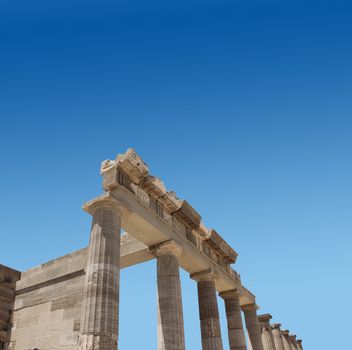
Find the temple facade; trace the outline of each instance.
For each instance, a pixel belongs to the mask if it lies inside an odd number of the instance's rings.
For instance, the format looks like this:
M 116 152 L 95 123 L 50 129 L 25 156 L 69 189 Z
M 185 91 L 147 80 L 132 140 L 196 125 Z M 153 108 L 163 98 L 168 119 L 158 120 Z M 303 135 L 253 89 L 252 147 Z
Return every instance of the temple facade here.
M 271 323 L 271 314 L 259 315 L 255 295 L 244 286 L 239 275 L 232 267 L 237 258 L 237 253 L 221 236 L 216 230 L 205 227 L 199 214 L 187 201 L 179 199 L 174 192 L 168 191 L 160 179 L 149 174 L 148 167 L 132 148 L 125 153 L 118 155 L 115 160 L 103 161 L 101 168 L 104 193 L 83 205 L 83 209 L 93 217 L 88 247 L 22 272 L 0 265 L 0 349 L 31 350 L 61 349 L 66 350 L 118 350 L 119 320 L 119 304 L 120 270 L 133 265 L 156 259 L 156 266 L 158 309 L 158 350 L 185 350 L 185 341 L 180 274 L 180 268 L 186 271 L 197 285 L 199 306 L 199 322 L 203 350 L 223 350 L 223 343 L 228 342 L 230 350 L 303 350 L 302 342 L 286 330 L 282 330 L 279 323 Z M 220 320 L 217 295 L 224 301 L 227 320 Z M 227 322 L 227 334 L 221 334 L 219 322 Z

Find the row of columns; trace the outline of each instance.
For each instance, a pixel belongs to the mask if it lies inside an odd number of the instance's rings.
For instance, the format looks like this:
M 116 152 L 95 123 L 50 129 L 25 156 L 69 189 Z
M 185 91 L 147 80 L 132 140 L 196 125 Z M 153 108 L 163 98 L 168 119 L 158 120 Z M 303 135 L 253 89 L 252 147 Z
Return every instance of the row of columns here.
M 264 350 L 303 350 L 302 344 L 302 340 L 296 340 L 296 335 L 290 335 L 288 330 L 281 331 L 281 324 L 278 323 L 270 325 L 270 321 L 273 317 L 269 314 L 259 315 L 258 317 L 262 330 L 262 338 Z
M 124 211 L 118 203 L 107 194 L 89 203 L 84 207 L 93 217 L 88 253 L 80 330 L 79 346 L 81 350 L 118 350 L 119 287 L 120 240 L 121 218 Z M 185 350 L 185 343 L 181 288 L 178 260 L 182 253 L 181 247 L 169 240 L 151 249 L 157 260 L 158 320 L 158 350 Z M 302 350 L 301 343 L 280 328 L 278 324 L 269 326 L 270 315 L 257 316 L 257 308 L 255 304 L 240 306 L 240 295 L 238 290 L 230 290 L 219 294 L 225 303 L 230 350 L 247 350 L 245 334 L 242 320 L 241 311 L 243 311 L 249 339 L 249 345 L 252 350 Z M 191 278 L 197 282 L 202 345 L 202 350 L 223 350 L 216 290 L 215 283 L 215 276 L 212 270 L 207 270 L 191 274 Z

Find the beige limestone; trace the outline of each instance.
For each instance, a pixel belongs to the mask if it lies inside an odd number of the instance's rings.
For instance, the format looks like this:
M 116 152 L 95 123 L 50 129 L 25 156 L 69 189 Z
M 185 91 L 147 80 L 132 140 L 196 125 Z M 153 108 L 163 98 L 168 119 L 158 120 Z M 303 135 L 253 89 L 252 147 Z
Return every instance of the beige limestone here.
M 90 202 L 84 207 L 86 211 L 93 215 L 93 220 L 87 260 L 83 303 L 80 330 L 79 348 L 83 350 L 113 350 L 117 349 L 118 337 L 119 293 L 120 245 L 120 238 L 121 218 L 123 211 L 119 205 L 108 194 Z
M 214 280 L 216 276 L 212 270 L 205 270 L 191 275 L 191 278 L 197 281 L 198 294 L 199 308 L 199 312 L 201 327 L 202 349 L 205 350 L 222 350 L 223 346 L 222 342 L 219 315 L 215 285 Z
M 290 335 L 289 338 L 291 345 L 292 350 L 298 350 L 298 348 L 296 340 L 296 335 Z
M 270 314 L 262 314 L 264 315 L 259 315 L 258 318 L 261 327 L 262 333 L 262 339 L 264 350 L 276 350 L 276 348 L 270 324 L 270 319 L 271 321 L 272 317 Z
M 85 248 L 23 272 L 20 279 L 16 285 L 16 297 L 11 338 L 11 349 L 34 349 L 40 343 L 40 350 L 50 349 L 54 347 L 66 349 L 68 346 L 71 350 L 78 349 L 78 335 L 80 327 L 80 323 L 82 302 L 88 249 Z M 125 267 L 149 260 L 154 257 L 146 246 L 127 233 L 121 237 L 121 257 L 120 261 L 121 267 Z M 6 295 L 0 294 L 0 301 Z M 67 344 L 59 346 L 59 342 Z
M 204 250 L 200 232 L 204 232 L 204 226 L 200 221 L 200 216 L 186 201 L 179 199 L 173 191 L 165 192 L 166 188 L 159 179 L 146 180 L 151 176 L 135 152 L 128 151 L 123 157 L 125 163 L 129 164 L 128 169 L 122 166 L 120 161 L 107 161 L 103 163 L 102 170 L 104 189 L 110 190 L 115 199 L 131 212 L 122 223 L 123 228 L 145 244 L 151 246 L 171 239 L 183 247 L 184 253 L 180 261 L 180 266 L 190 273 L 210 268 L 214 268 L 220 277 L 216 282 L 216 286 L 219 291 L 227 290 L 233 288 L 243 289 L 241 293 L 241 304 L 253 302 L 254 296 L 241 285 L 238 274 L 231 269 L 230 264 L 237 255 L 219 235 L 213 232 Z M 139 174 L 136 178 L 127 174 Z M 218 266 L 213 267 L 214 261 Z M 205 235 L 208 240 L 210 235 Z M 144 170 L 139 169 L 141 165 Z M 205 253 L 200 255 L 199 251 Z
M 298 341 L 297 339 L 297 345 L 299 350 L 303 350 L 302 341 L 300 338 Z
M 241 308 L 239 298 L 240 300 L 240 295 L 239 291 L 235 289 L 235 290 L 226 291 L 219 294 L 220 297 L 224 299 L 225 303 L 226 315 L 227 319 L 228 331 L 228 335 L 230 350 L 247 350 L 245 336 L 241 314 Z
M 205 251 L 203 244 L 205 241 L 194 236 L 196 231 L 191 229 L 184 223 L 172 215 L 168 217 L 165 211 L 161 210 L 152 200 L 148 203 L 139 201 L 132 192 L 128 188 L 121 184 L 117 184 L 111 193 L 114 198 L 125 206 L 129 210 L 129 214 L 122 221 L 122 227 L 140 241 L 149 247 L 171 239 L 181 246 L 183 250 L 183 254 L 179 261 L 180 266 L 185 270 L 191 274 L 195 272 L 212 268 L 214 269 L 219 277 L 215 282 L 216 288 L 219 292 L 236 288 L 242 291 L 240 301 L 242 305 L 250 303 L 254 301 L 254 295 L 244 288 L 237 273 L 233 271 L 227 262 L 209 245 Z M 161 217 L 159 213 L 163 213 Z
M 129 177 L 131 181 L 137 184 L 146 176 L 148 175 L 148 167 L 138 155 L 133 148 L 129 148 L 124 154 L 118 154 L 114 161 L 106 160 L 102 163 L 101 168 L 101 174 L 105 175 L 109 174 L 116 169 L 120 169 Z
M 81 306 L 83 294 L 84 278 L 84 273 L 70 274 L 49 280 L 43 283 L 28 285 L 25 288 L 16 290 L 16 298 L 15 307 L 12 320 L 13 325 L 11 335 L 11 348 L 20 350 L 38 348 L 42 350 L 51 349 L 55 347 L 60 347 L 60 342 L 64 337 L 67 345 L 76 348 L 80 323 Z M 51 264 L 46 266 L 41 267 L 42 273 L 47 270 L 48 271 L 52 268 Z M 52 263 L 58 268 L 61 267 L 55 263 Z M 26 278 L 30 278 L 29 272 Z M 66 257 L 66 261 L 70 260 Z
M 10 340 L 11 330 L 11 315 L 13 310 L 15 299 L 15 287 L 16 283 L 20 278 L 21 274 L 20 272 L 0 264 L 0 349 L 3 349 Z
M 261 335 L 261 328 L 258 320 L 257 313 L 258 306 L 255 304 L 250 304 L 242 307 L 243 312 L 244 311 L 246 326 L 248 332 L 249 338 L 250 343 L 253 350 L 264 350 Z
M 285 350 L 282 337 L 281 331 L 280 326 L 281 328 L 281 324 L 277 323 L 272 325 L 271 324 L 272 332 L 276 349 L 277 350 Z
M 283 330 L 282 333 L 282 337 L 284 346 L 284 350 L 292 350 L 291 343 L 289 337 L 289 331 L 287 330 Z
M 200 214 L 186 201 L 179 198 L 175 192 L 168 191 L 161 180 L 149 174 L 149 168 L 132 148 L 125 153 L 117 156 L 115 160 L 103 162 L 101 169 L 105 194 L 86 204 L 83 208 L 94 216 L 89 247 L 21 273 L 15 289 L 10 290 L 0 283 L 0 339 L 11 340 L 4 345 L 16 350 L 33 349 L 77 350 L 80 344 L 81 349 L 117 349 L 118 325 L 119 270 L 157 257 L 159 298 L 159 349 L 184 349 L 182 305 L 178 271 L 180 266 L 197 280 L 202 330 L 203 349 L 222 350 L 222 345 L 216 291 L 224 297 L 227 291 L 237 290 L 239 299 L 225 299 L 230 343 L 239 349 L 244 344 L 240 321 L 239 304 L 243 307 L 251 341 L 253 350 L 261 350 L 257 329 L 258 321 L 251 305 L 255 302 L 255 296 L 243 286 L 240 276 L 231 266 L 236 261 L 237 253 L 214 229 L 210 230 L 202 223 Z M 127 231 L 120 239 L 119 232 L 121 228 Z M 165 247 L 169 241 L 173 242 L 173 249 Z M 11 306 L 6 306 L 9 298 L 13 300 Z M 7 317 L 12 310 L 12 318 Z
M 157 276 L 158 298 L 158 350 L 185 350 L 184 328 L 182 304 L 181 284 L 180 281 L 178 259 L 181 255 L 182 251 L 180 247 L 172 241 L 167 241 L 151 249 L 157 258 Z

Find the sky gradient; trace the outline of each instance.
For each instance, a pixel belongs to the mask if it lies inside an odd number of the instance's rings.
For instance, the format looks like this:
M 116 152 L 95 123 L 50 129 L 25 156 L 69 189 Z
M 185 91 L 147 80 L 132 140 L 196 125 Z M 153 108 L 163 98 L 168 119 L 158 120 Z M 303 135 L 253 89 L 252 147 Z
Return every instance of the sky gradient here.
M 255 294 L 262 313 L 271 312 L 274 322 L 279 322 L 302 338 L 304 349 L 345 349 L 349 342 L 352 286 L 351 276 L 352 218 L 352 64 L 352 8 L 347 1 L 169 1 L 52 1 L 48 2 L 5 0 L 0 3 L 0 194 L 1 244 L 0 263 L 23 270 L 83 247 L 88 243 L 91 218 L 81 210 L 82 203 L 101 193 L 100 163 L 133 146 L 149 165 L 151 173 L 163 179 L 167 187 L 189 202 L 198 210 L 207 226 L 216 228 L 240 255 L 234 267 L 241 274 L 243 283 Z M 156 349 L 156 308 L 155 261 L 121 271 L 120 347 L 125 350 Z M 196 288 L 195 284 L 183 271 L 182 282 L 187 349 L 201 350 Z M 225 349 L 228 349 L 223 303 L 219 300 Z M 140 312 L 139 325 L 134 325 L 136 312 Z

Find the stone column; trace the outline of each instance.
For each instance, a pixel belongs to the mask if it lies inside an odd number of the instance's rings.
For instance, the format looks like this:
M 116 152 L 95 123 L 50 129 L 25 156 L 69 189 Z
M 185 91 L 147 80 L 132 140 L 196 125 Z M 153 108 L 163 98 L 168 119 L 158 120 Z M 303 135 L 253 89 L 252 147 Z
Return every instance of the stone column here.
M 282 337 L 281 330 L 280 331 L 281 324 L 277 323 L 278 324 L 274 324 L 270 327 L 272 328 L 272 332 L 276 349 L 277 350 L 285 350 Z
M 292 350 L 298 350 L 297 342 L 296 341 L 296 335 L 290 335 L 289 337 L 291 344 L 291 346 Z
M 257 315 L 257 311 L 258 307 L 256 304 L 249 304 L 241 307 L 244 312 L 246 325 L 249 337 L 250 342 L 253 350 L 264 350 L 261 335 L 261 330 Z
M 181 288 L 179 273 L 179 266 L 178 259 L 182 252 L 181 248 L 175 242 L 168 241 L 153 248 L 153 253 L 157 258 L 157 277 L 158 299 L 158 350 L 185 350 L 184 329 Z
M 292 350 L 292 349 L 289 338 L 289 331 L 287 330 L 283 330 L 282 332 L 282 336 L 284 348 L 284 350 Z
M 272 316 L 269 314 L 262 314 L 264 315 L 259 315 L 258 318 L 261 327 L 262 335 L 262 339 L 264 350 L 276 350 L 276 348 L 271 328 L 270 323 L 271 318 L 272 320 Z
M 223 350 L 223 346 L 222 342 L 218 307 L 217 302 L 216 290 L 214 281 L 215 275 L 211 269 L 208 270 L 192 274 L 191 273 L 191 278 L 197 281 L 200 319 L 201 326 L 202 348 L 204 350 Z
M 227 319 L 228 331 L 228 335 L 230 350 L 247 350 L 246 342 L 245 337 L 241 315 L 240 298 L 240 294 L 237 289 L 221 292 L 219 296 L 224 299 Z
M 81 319 L 79 346 L 80 350 L 116 350 L 118 346 L 119 292 L 120 237 L 121 214 L 123 210 L 119 203 L 113 199 L 108 192 L 94 200 L 85 204 L 83 209 L 93 216 L 86 268 L 86 272 Z
M 300 338 L 298 341 L 297 339 L 297 345 L 299 350 L 303 350 L 302 341 Z

